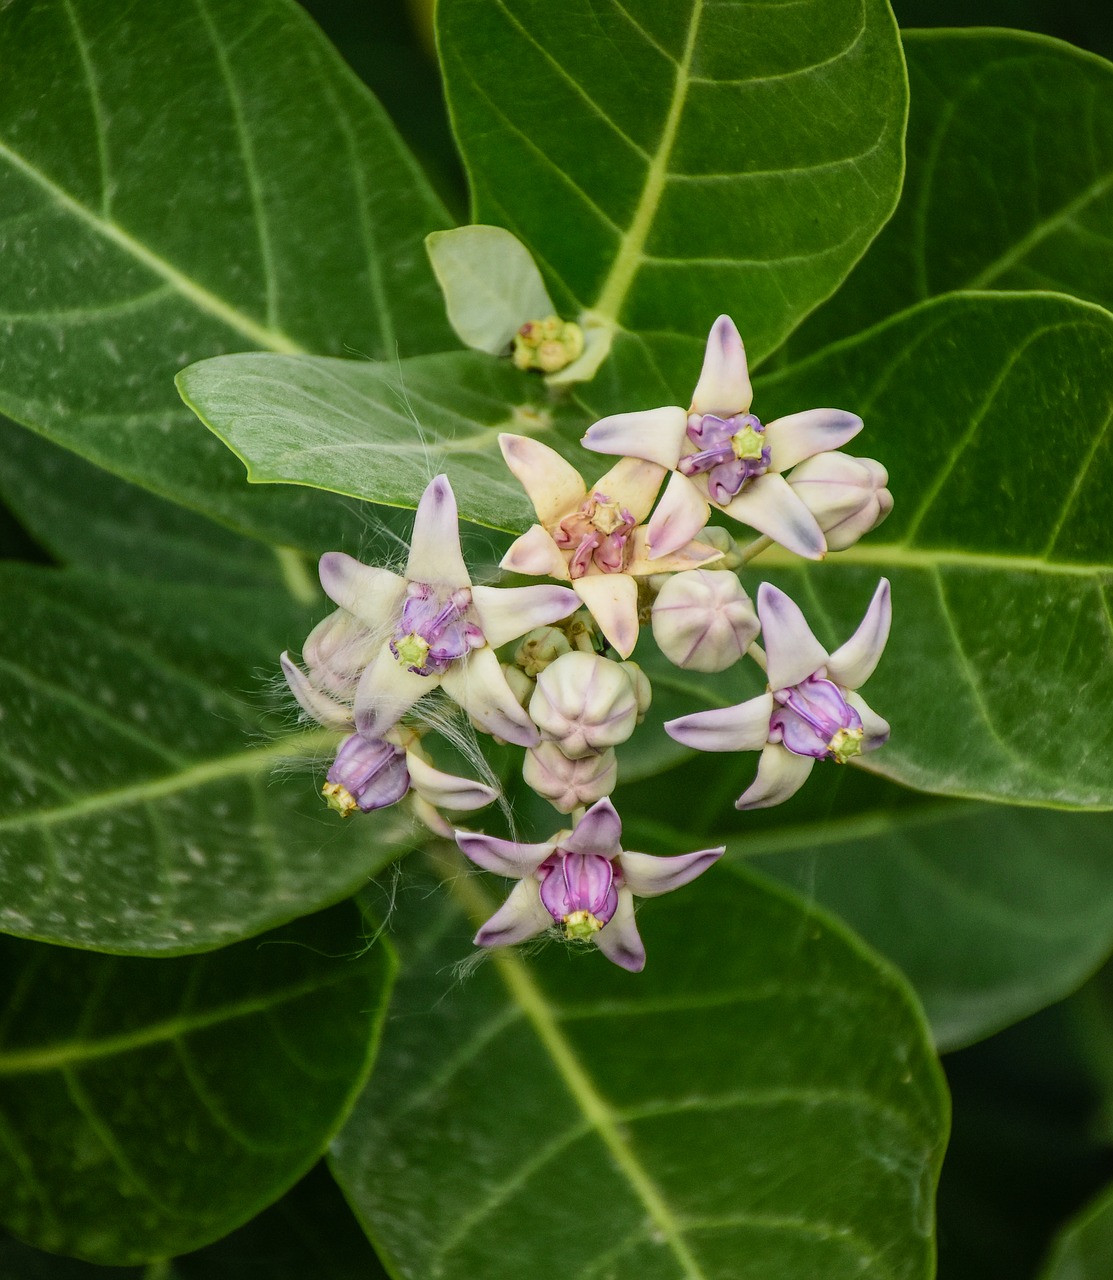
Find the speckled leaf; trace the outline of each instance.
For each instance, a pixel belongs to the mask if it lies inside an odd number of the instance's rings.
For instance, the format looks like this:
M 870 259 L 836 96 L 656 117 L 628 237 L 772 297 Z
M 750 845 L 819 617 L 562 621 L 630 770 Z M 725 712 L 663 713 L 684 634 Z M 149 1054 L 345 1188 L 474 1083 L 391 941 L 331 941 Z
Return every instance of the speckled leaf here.
M 791 353 L 810 351 L 862 329 L 914 303 L 954 289 L 1054 289 L 1113 308 L 1113 64 L 1058 41 L 1019 31 L 906 31 L 903 36 L 911 86 L 907 174 L 898 210 L 837 294 L 801 327 L 788 344 Z
M 441 469 L 450 476 L 463 519 L 520 533 L 536 519 L 525 493 L 504 463 L 496 442 L 501 430 L 534 436 L 567 453 L 582 467 L 594 462 L 577 444 L 585 426 L 584 417 L 551 403 L 540 380 L 479 351 L 425 356 L 389 364 L 260 354 L 218 357 L 184 369 L 177 381 L 185 403 L 247 464 L 249 480 L 309 485 L 380 503 L 414 508 L 431 477 Z
M 813 0 L 773 5 L 756 0 L 689 0 L 663 5 L 654 0 L 576 0 L 556 6 L 543 0 L 443 0 L 438 7 L 439 43 L 452 121 L 472 185 L 473 221 L 503 225 L 528 244 L 559 306 L 567 312 L 586 310 L 639 336 L 655 363 L 676 375 L 698 354 L 710 323 L 721 310 L 748 317 L 747 343 L 755 360 L 773 348 L 807 312 L 833 291 L 892 211 L 901 183 L 907 86 L 895 23 L 885 0 Z
M 131 1263 L 186 1251 L 220 1237 L 275 1199 L 312 1165 L 347 1112 L 370 1067 L 394 962 L 382 944 L 367 946 L 365 922 L 347 904 L 255 941 L 206 955 L 157 961 L 103 956 L 0 938 L 4 999 L 0 1017 L 0 1133 L 0 1218 L 10 1231 L 38 1247 L 106 1263 Z
M 1040 1275 L 1040 1280 L 1106 1280 L 1113 1272 L 1113 1187 L 1110 1187 L 1073 1220 L 1060 1234 Z
M 139 7 L 75 0 L 68 3 L 20 3 L 0 9 L 0 47 L 5 52 L 0 107 L 0 411 L 123 476 L 276 542 L 323 549 L 343 525 L 344 506 L 311 493 L 247 490 L 235 462 L 195 425 L 176 397 L 171 380 L 180 367 L 205 356 L 245 348 L 391 356 L 445 348 L 454 342 L 423 247 L 423 235 L 445 224 L 445 214 L 378 104 L 292 0 L 156 0 Z
M 294 727 L 289 711 L 273 692 L 279 650 L 298 646 L 317 617 L 275 595 L 214 587 L 135 588 L 52 571 L 8 566 L 0 576 L 4 620 L 0 629 L 0 669 L 4 687 L 0 748 L 0 929 L 23 936 L 104 950 L 158 954 L 204 949 L 239 939 L 348 895 L 397 851 L 409 832 L 397 809 L 361 824 L 333 822 L 315 797 L 317 778 L 338 736 Z
M 638 919 L 650 959 L 636 977 L 611 966 L 593 947 L 572 955 L 553 943 L 537 955 L 500 952 L 462 981 L 452 979 L 452 964 L 468 956 L 475 915 L 489 912 L 493 901 L 453 854 L 442 868 L 451 883 L 432 897 L 423 883 L 402 890 L 395 922 L 401 934 L 403 975 L 375 1075 L 333 1147 L 332 1167 L 358 1215 L 398 1280 L 512 1280 L 542 1274 L 675 1280 L 911 1279 L 933 1275 L 932 1194 L 946 1131 L 946 1098 L 920 1016 L 900 980 L 843 931 L 782 890 L 714 870 L 672 897 L 644 904 Z

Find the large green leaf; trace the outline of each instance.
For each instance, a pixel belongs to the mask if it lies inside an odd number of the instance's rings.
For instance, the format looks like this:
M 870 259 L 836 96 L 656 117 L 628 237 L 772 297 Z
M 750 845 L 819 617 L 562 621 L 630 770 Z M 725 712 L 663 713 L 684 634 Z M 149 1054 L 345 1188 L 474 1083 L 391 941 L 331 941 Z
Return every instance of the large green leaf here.
M 953 295 L 921 306 L 780 374 L 759 380 L 754 409 L 763 417 L 830 402 L 862 414 L 867 426 L 853 448 L 885 460 L 896 509 L 879 531 L 812 570 L 771 574 L 794 594 L 826 644 L 842 643 L 861 617 L 879 573 L 893 580 L 894 621 L 892 639 L 864 695 L 893 724 L 891 743 L 865 760 L 868 767 L 917 788 L 968 796 L 1066 806 L 1113 805 L 1113 726 L 1105 710 L 1113 700 L 1113 626 L 1108 589 L 1113 571 L 1107 497 L 1113 482 L 1113 318 L 1099 308 L 1054 294 Z M 783 557 L 761 557 L 752 569 L 786 563 Z
M 4 605 L 0 660 L 4 689 L 0 749 L 0 929 L 27 937 L 112 951 L 160 953 L 200 950 L 238 939 L 346 896 L 395 853 L 408 834 L 397 809 L 366 822 L 334 823 L 312 794 L 337 736 L 293 727 L 288 710 L 275 716 L 274 674 L 280 649 L 298 646 L 314 620 L 282 595 L 198 586 L 169 589 L 10 566 L 0 576 Z
M 1065 1228 L 1057 1240 L 1045 1267 L 1040 1274 L 1040 1280 L 1106 1280 L 1113 1272 L 1113 1188 L 1109 1188 Z
M 708 328 L 718 311 L 747 317 L 747 340 L 756 359 L 774 348 L 806 313 L 833 291 L 892 211 L 901 183 L 907 84 L 895 25 L 886 0 L 809 0 L 773 5 L 756 0 L 611 0 L 568 3 L 443 0 L 438 9 L 439 43 L 451 115 L 472 187 L 474 221 L 506 226 L 531 248 L 560 307 L 586 310 L 641 337 L 655 360 L 673 377 L 697 359 Z
M 487 895 L 451 856 L 442 869 L 452 884 L 432 898 L 424 884 L 412 884 L 398 897 L 403 966 L 397 1002 L 372 1081 L 334 1145 L 332 1168 L 393 1273 L 430 1280 L 516 1280 L 527 1275 L 757 1280 L 929 1277 L 933 1271 L 933 1188 L 946 1131 L 946 1098 L 918 1013 L 899 978 L 834 925 L 782 890 L 714 870 L 670 899 L 648 903 L 638 917 L 650 960 L 641 976 L 615 969 L 593 948 L 573 956 L 554 944 L 534 959 L 506 951 L 455 981 L 450 966 L 468 956 L 475 917 L 492 909 Z
M 107 1263 L 128 1263 L 180 1253 L 221 1237 L 275 1199 L 313 1164 L 343 1119 L 369 1071 L 394 962 L 382 945 L 368 946 L 365 923 L 349 904 L 254 941 L 206 955 L 157 961 L 105 956 L 0 939 L 0 963 L 4 970 L 0 1075 L 5 1080 L 0 1113 L 0 1218 L 11 1232 L 39 1247 Z
M 808 319 L 787 345 L 790 352 L 814 350 L 932 296 L 959 289 L 1054 289 L 1111 307 L 1113 299 L 1113 64 L 1057 41 L 1014 31 L 909 31 L 903 34 L 911 87 L 907 174 L 898 210 L 834 298 Z
M 453 342 L 421 240 L 446 217 L 381 109 L 292 0 L 162 0 L 137 8 L 71 0 L 67 3 L 6 5 L 0 13 L 4 74 L 0 90 L 0 245 L 6 267 L 0 285 L 0 410 L 122 476 L 279 543 L 321 547 L 343 527 L 344 507 L 312 495 L 245 489 L 234 461 L 195 425 L 174 394 L 172 379 L 182 365 L 208 355 L 245 348 L 393 356 L 443 348 Z

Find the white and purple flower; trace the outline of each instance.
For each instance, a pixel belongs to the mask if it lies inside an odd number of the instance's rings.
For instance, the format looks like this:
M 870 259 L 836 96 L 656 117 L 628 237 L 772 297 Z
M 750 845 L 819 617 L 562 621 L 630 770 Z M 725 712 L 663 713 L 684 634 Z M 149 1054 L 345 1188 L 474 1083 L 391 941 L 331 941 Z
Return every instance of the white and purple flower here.
M 621 821 L 609 799 L 601 799 L 587 810 L 571 832 L 561 831 L 545 843 L 524 844 L 458 830 L 455 839 L 465 855 L 482 868 L 520 881 L 502 906 L 481 928 L 475 938 L 476 945 L 491 947 L 521 943 L 559 924 L 566 938 L 592 941 L 612 962 L 635 973 L 645 965 L 645 951 L 634 919 L 634 897 L 654 897 L 671 891 L 695 879 L 725 852 L 721 847 L 665 858 L 621 849 Z
M 768 692 L 735 706 L 697 713 L 666 722 L 665 729 L 676 741 L 703 751 L 762 751 L 755 782 L 735 801 L 738 809 L 768 808 L 789 798 L 803 785 L 817 760 L 828 759 L 840 763 L 884 745 L 889 736 L 889 724 L 872 711 L 856 691 L 873 674 L 888 637 L 891 620 L 890 585 L 881 579 L 864 618 L 852 638 L 830 655 L 813 634 L 800 609 L 785 593 L 765 582 L 759 589 L 757 607 L 766 652 Z

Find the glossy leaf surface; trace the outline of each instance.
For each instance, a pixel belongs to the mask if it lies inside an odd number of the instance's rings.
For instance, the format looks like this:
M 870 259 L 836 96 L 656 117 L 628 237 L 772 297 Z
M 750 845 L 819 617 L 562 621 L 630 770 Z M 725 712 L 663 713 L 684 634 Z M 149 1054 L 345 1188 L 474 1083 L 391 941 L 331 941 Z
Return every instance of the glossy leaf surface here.
M 1093 1202 L 1064 1229 L 1056 1243 L 1044 1269 L 1040 1274 L 1040 1280 L 1104 1280 L 1113 1270 L 1113 1189 L 1110 1189 Z

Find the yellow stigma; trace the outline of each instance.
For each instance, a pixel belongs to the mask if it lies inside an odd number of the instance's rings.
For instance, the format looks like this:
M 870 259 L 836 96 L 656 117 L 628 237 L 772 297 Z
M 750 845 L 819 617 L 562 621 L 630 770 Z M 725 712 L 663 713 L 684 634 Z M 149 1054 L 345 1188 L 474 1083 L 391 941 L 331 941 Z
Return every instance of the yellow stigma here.
M 862 748 L 863 728 L 840 728 L 828 743 L 828 749 L 836 762 L 842 764 L 847 763 L 851 758 L 861 754 Z
M 339 813 L 341 817 L 347 817 L 358 808 L 356 800 L 347 789 L 340 784 L 326 782 L 322 787 L 322 793 L 330 808 Z
M 562 922 L 566 939 L 572 940 L 583 940 L 587 939 L 604 927 L 603 922 L 586 910 L 579 910 L 564 917 Z
M 764 436 L 747 424 L 738 431 L 731 439 L 732 450 L 736 458 L 740 460 L 761 458 L 765 444 Z
M 430 648 L 429 642 L 416 633 L 411 633 L 401 640 L 395 642 L 395 650 L 397 661 L 402 665 L 410 669 L 416 670 L 424 666 L 426 662 Z

